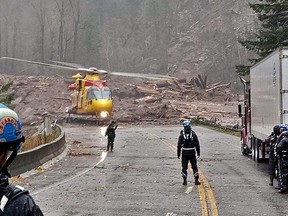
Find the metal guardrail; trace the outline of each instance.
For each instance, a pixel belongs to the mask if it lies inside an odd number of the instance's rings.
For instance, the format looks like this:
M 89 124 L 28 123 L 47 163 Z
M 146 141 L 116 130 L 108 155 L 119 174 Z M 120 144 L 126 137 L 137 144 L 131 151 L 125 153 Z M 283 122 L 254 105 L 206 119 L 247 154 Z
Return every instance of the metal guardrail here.
M 48 161 L 59 155 L 64 151 L 66 147 L 65 142 L 66 144 L 65 137 L 65 133 L 63 129 L 60 125 L 56 125 L 60 130 L 61 132 L 59 137 L 55 140 L 49 143 L 40 146 L 35 148 L 18 154 L 14 161 L 12 163 L 8 168 L 8 169 L 12 176 L 16 176 L 33 169 L 42 165 Z

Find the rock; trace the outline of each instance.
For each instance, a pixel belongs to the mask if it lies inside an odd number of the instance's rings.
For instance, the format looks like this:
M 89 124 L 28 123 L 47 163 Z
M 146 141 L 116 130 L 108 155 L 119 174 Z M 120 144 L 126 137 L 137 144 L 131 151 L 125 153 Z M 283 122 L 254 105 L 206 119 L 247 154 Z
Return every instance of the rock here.
M 17 97 L 16 99 L 11 102 L 11 103 L 13 106 L 18 105 L 21 103 L 23 98 L 21 97 Z

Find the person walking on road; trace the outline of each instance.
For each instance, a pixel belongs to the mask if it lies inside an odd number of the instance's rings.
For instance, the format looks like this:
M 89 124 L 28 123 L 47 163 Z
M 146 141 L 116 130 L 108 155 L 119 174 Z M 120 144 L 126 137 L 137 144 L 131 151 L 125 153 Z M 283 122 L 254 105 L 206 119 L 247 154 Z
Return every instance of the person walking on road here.
M 35 202 L 28 192 L 21 187 L 16 185 L 9 184 L 9 180 L 8 180 L 11 176 L 8 171 L 8 167 L 16 157 L 18 151 L 25 140 L 25 138 L 22 133 L 21 123 L 16 112 L 12 110 L 0 102 L 0 215 L 11 216 L 43 216 L 43 214 L 39 207 Z
M 187 174 L 188 165 L 189 161 L 191 164 L 195 180 L 195 185 L 200 185 L 199 179 L 199 175 L 198 171 L 196 153 L 198 158 L 200 157 L 200 147 L 198 138 L 196 134 L 191 128 L 191 122 L 186 120 L 183 123 L 184 130 L 181 130 L 178 140 L 177 151 L 177 156 L 179 160 L 181 155 L 182 155 L 181 163 L 182 165 L 182 171 L 183 185 L 187 185 L 187 180 L 188 172 Z
M 107 128 L 106 131 L 105 136 L 109 137 L 108 138 L 107 145 L 107 151 L 109 151 L 109 149 L 112 153 L 113 152 L 114 142 L 116 135 L 116 133 L 115 132 L 118 126 L 118 122 L 116 121 L 111 121 L 111 122 Z
M 278 159 L 278 167 L 279 173 L 280 187 L 279 192 L 282 193 L 287 193 L 288 189 L 288 131 L 286 131 L 282 133 L 283 135 L 283 137 L 277 146 L 276 151 L 277 151 Z

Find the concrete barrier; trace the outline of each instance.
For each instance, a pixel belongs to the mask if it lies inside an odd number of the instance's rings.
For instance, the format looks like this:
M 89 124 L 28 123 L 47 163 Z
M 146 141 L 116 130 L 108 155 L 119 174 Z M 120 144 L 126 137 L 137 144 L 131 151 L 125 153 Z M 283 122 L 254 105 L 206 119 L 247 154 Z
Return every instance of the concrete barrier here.
M 65 137 L 65 133 L 62 127 L 58 125 L 56 125 L 60 130 L 61 132 L 59 137 L 55 140 L 49 143 L 42 145 L 38 147 L 25 152 L 19 153 L 15 159 L 8 168 L 8 169 L 12 176 L 16 176 L 33 169 L 42 165 L 48 161 L 59 155 L 64 151 L 66 147 L 65 142 L 66 144 Z

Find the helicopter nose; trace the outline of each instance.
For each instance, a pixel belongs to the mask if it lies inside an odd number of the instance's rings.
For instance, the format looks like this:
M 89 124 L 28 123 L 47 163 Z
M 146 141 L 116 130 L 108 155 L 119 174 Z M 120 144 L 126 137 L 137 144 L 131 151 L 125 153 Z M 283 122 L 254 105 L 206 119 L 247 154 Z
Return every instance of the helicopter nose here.
M 96 111 L 99 116 L 100 114 L 101 116 L 101 112 L 105 112 L 108 113 L 109 116 L 112 110 L 112 100 L 104 99 L 99 99 L 97 100 L 93 100 L 93 106 L 94 106 Z M 106 115 L 104 114 L 102 114 L 102 115 Z
M 106 111 L 101 111 L 100 113 L 100 117 L 103 118 L 107 118 L 109 115 L 110 114 Z

